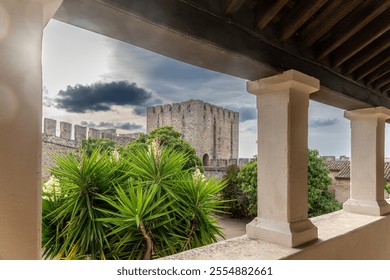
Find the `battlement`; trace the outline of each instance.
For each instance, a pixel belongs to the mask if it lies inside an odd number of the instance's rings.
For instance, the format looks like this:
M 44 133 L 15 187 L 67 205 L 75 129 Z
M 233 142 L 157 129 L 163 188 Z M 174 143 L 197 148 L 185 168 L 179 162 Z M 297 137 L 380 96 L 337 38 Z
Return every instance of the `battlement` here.
M 152 107 L 148 107 L 147 110 L 148 115 L 155 114 L 159 114 L 170 113 L 168 114 L 177 113 L 192 113 L 199 110 L 203 108 L 204 114 L 208 113 L 213 114 L 221 115 L 223 117 L 230 118 L 234 121 L 239 119 L 239 113 L 227 109 L 219 106 L 215 105 L 196 99 L 192 99 L 181 103 L 166 104 L 164 105 L 159 105 Z
M 64 145 L 70 147 L 76 147 L 85 139 L 109 139 L 115 141 L 119 145 L 123 146 L 137 138 L 141 133 L 121 134 L 117 134 L 115 129 L 103 129 L 89 128 L 85 126 L 77 125 L 73 125 L 67 122 L 59 122 L 59 136 L 57 133 L 57 120 L 52 119 L 48 118 L 44 118 L 43 127 L 43 133 L 42 137 L 43 141 L 49 141 L 60 145 Z M 74 133 L 74 137 L 72 137 L 72 133 Z
M 228 159 L 238 158 L 239 113 L 231 110 L 196 99 L 192 99 L 181 103 L 177 103 L 154 106 L 147 109 L 147 132 L 163 126 L 171 126 L 176 130 L 183 134 L 185 140 L 189 142 L 195 149 L 198 156 L 205 162 L 209 160 Z

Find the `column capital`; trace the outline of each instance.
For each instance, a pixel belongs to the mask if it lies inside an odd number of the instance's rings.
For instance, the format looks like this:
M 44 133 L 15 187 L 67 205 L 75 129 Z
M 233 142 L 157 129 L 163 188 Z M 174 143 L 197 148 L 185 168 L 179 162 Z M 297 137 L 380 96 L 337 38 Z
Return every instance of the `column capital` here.
M 42 4 L 43 8 L 43 25 L 45 26 L 54 15 L 61 5 L 63 1 L 64 0 L 32 0 L 32 2 L 35 2 L 39 4 Z
M 247 81 L 247 91 L 252 94 L 256 95 L 260 95 L 274 92 L 287 91 L 285 90 L 295 89 L 300 92 L 310 94 L 315 92 L 319 90 L 320 86 L 319 80 L 313 77 L 307 75 L 295 70 L 289 70 L 277 75 L 253 81 Z
M 372 118 L 381 119 L 385 120 L 390 118 L 390 109 L 380 106 L 381 107 L 366 108 L 353 110 L 344 112 L 344 117 L 350 120 L 363 119 L 370 119 Z

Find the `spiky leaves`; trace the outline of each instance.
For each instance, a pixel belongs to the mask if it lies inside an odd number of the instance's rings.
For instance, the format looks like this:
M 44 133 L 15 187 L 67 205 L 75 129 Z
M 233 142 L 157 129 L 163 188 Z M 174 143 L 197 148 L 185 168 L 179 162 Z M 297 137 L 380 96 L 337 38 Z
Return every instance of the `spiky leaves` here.
M 126 157 L 115 158 L 109 154 L 94 151 L 89 158 L 84 152 L 80 159 L 72 155 L 56 158 L 58 167 L 52 170 L 61 187 L 60 198 L 62 203 L 54 203 L 53 199 L 44 200 L 44 233 L 44 250 L 46 258 L 75 259 L 83 258 L 100 259 L 150 259 L 169 255 L 187 249 L 215 242 L 218 235 L 222 235 L 214 216 L 216 212 L 221 211 L 222 203 L 217 195 L 225 185 L 219 181 L 198 177 L 194 178 L 191 170 L 186 169 L 185 165 L 188 160 L 188 154 L 174 148 L 146 147 L 139 146 L 133 148 L 131 153 L 126 153 Z
M 99 150 L 95 150 L 89 157 L 85 151 L 80 157 L 73 154 L 69 154 L 65 156 L 55 156 L 54 160 L 57 166 L 51 169 L 52 174 L 58 181 L 60 189 L 60 194 L 53 200 L 53 195 L 47 194 L 43 201 L 43 251 L 45 258 L 64 259 L 82 259 L 86 258 L 99 259 L 106 259 L 106 251 L 109 250 L 110 245 L 106 237 L 107 231 L 107 227 L 97 219 L 105 216 L 101 212 L 96 210 L 97 207 L 102 208 L 109 208 L 109 205 L 98 199 L 98 195 L 109 195 L 113 188 L 113 184 L 120 184 L 127 180 L 128 176 L 123 169 L 126 166 L 121 162 L 116 161 L 113 157 L 105 153 L 101 154 Z M 55 228 L 56 235 L 52 235 Z

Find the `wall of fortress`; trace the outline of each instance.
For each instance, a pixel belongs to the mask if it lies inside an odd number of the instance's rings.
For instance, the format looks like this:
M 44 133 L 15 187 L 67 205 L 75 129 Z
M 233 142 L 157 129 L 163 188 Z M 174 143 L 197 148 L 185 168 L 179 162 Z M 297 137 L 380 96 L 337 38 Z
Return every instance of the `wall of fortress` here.
M 217 159 L 231 159 L 238 158 L 239 114 L 230 110 L 204 102 L 200 100 L 190 100 L 185 102 L 149 107 L 147 110 L 147 133 L 161 126 L 171 126 L 184 135 L 184 139 L 190 143 L 195 149 L 197 154 L 201 159 L 207 154 L 210 160 Z
M 227 166 L 234 164 L 241 166 L 248 162 L 251 159 L 242 159 L 238 158 L 238 149 L 239 117 L 238 113 L 198 100 L 191 100 L 178 104 L 172 104 L 148 108 L 147 119 L 147 132 L 159 127 L 168 125 L 173 127 L 184 135 L 184 139 L 191 143 L 202 160 L 205 153 L 209 157 L 205 172 L 206 176 L 221 178 L 225 173 Z M 125 134 L 116 134 L 116 129 L 111 129 L 101 130 L 79 125 L 73 125 L 67 122 L 58 122 L 54 119 L 46 118 L 44 120 L 42 138 L 42 176 L 44 181 L 48 180 L 50 176 L 49 168 L 54 165 L 53 159 L 53 155 L 58 154 L 64 154 L 76 151 L 84 139 L 97 138 L 102 138 L 114 140 L 117 145 L 125 146 L 128 143 L 138 137 L 141 133 Z
M 43 123 L 42 144 L 42 180 L 47 181 L 50 176 L 49 168 L 54 166 L 53 155 L 65 154 L 76 151 L 84 139 L 91 139 L 102 138 L 114 140 L 117 145 L 125 146 L 128 143 L 132 141 L 140 135 L 140 133 L 126 134 L 116 134 L 116 129 L 111 129 L 101 130 L 78 125 L 73 125 L 67 122 L 60 122 L 58 127 L 57 121 L 53 119 L 45 118 Z M 56 133 L 59 127 L 59 134 Z

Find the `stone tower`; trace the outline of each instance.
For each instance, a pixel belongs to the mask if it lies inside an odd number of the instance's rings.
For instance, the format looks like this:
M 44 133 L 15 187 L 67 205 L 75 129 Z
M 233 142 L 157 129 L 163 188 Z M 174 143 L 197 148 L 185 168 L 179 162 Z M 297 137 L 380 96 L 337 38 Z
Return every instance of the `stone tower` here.
M 200 100 L 189 100 L 184 102 L 150 107 L 147 110 L 147 133 L 159 127 L 166 126 L 171 126 L 184 135 L 184 139 L 190 143 L 195 149 L 198 156 L 202 159 L 205 166 L 209 165 L 210 159 L 234 159 L 238 157 L 239 114 L 230 110 L 204 102 Z

